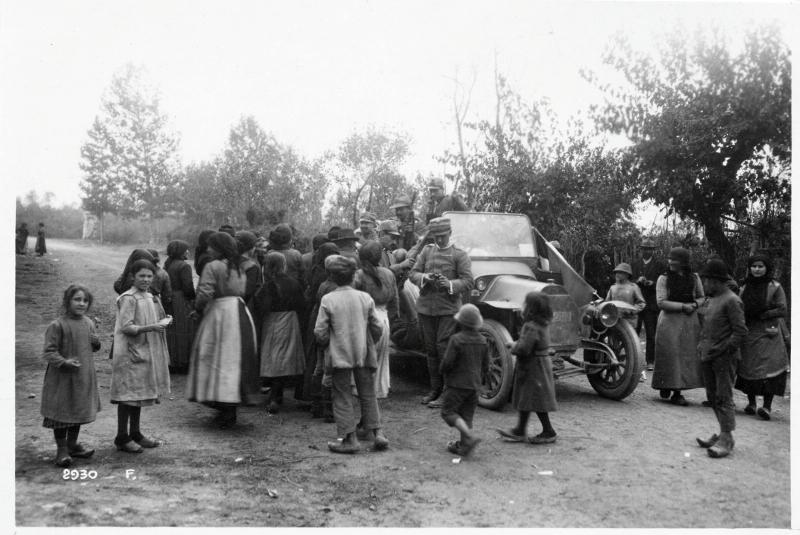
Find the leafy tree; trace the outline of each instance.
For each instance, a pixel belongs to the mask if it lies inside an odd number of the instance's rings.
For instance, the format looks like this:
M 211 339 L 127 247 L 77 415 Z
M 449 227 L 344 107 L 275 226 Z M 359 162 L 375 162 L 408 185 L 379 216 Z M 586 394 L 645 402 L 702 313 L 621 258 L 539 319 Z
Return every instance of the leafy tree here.
M 594 250 L 610 251 L 623 248 L 638 234 L 631 218 L 635 196 L 632 190 L 626 162 L 618 151 L 606 149 L 598 134 L 577 117 L 562 124 L 546 100 L 527 102 L 510 88 L 503 78 L 498 77 L 498 110 L 494 121 L 485 120 L 464 125 L 479 134 L 478 141 L 457 157 L 460 165 L 467 168 L 476 210 L 525 213 L 545 237 L 559 240 L 570 261 L 582 272 L 586 254 Z
M 342 223 L 349 220 L 353 227 L 357 227 L 360 213 L 365 210 L 380 214 L 387 213 L 392 200 L 396 195 L 408 192 L 413 188 L 398 171 L 398 166 L 403 163 L 409 152 L 408 141 L 404 135 L 369 128 L 365 133 L 354 133 L 343 142 L 335 153 L 327 154 L 325 171 L 336 185 L 333 204 L 326 218 L 329 223 Z
M 88 132 L 89 139 L 81 148 L 81 159 L 80 168 L 84 173 L 84 177 L 80 184 L 80 188 L 83 193 L 82 200 L 82 207 L 97 217 L 100 224 L 100 242 L 104 242 L 104 217 L 106 213 L 116 213 L 120 202 L 120 182 L 116 173 L 117 168 L 114 155 L 114 139 L 110 136 L 105 124 L 101 121 L 99 117 L 95 117 L 92 127 Z
M 151 240 L 154 221 L 176 206 L 176 187 L 181 181 L 180 164 L 177 155 L 177 137 L 168 130 L 167 116 L 160 111 L 158 94 L 146 85 L 143 68 L 128 63 L 121 71 L 115 74 L 103 98 L 101 116 L 96 118 L 89 132 L 89 139 L 82 149 L 82 169 L 85 174 L 83 189 L 85 207 L 100 216 L 107 211 L 118 212 L 128 217 L 146 215 L 151 223 Z
M 668 207 L 670 211 L 700 222 L 711 245 L 731 265 L 736 254 L 726 231 L 726 221 L 742 222 L 769 232 L 776 220 L 785 219 L 789 212 L 791 144 L 791 67 L 788 47 L 782 41 L 779 28 L 770 26 L 751 29 L 744 35 L 740 51 L 732 53 L 721 33 L 696 30 L 693 40 L 685 31 L 677 30 L 653 56 L 635 50 L 624 36 L 618 36 L 604 53 L 604 62 L 617 70 L 624 80 L 623 85 L 601 80 L 595 73 L 587 72 L 584 76 L 604 91 L 608 102 L 596 110 L 597 123 L 611 132 L 625 134 L 632 142 L 629 152 L 642 197 Z M 778 209 L 770 213 L 757 210 L 769 204 Z
M 194 222 L 210 225 L 227 222 L 240 226 L 247 225 L 255 230 L 272 227 L 282 222 L 293 222 L 301 232 L 319 229 L 322 223 L 321 208 L 324 202 L 326 183 L 319 162 L 308 162 L 288 147 L 281 144 L 271 135 L 266 133 L 252 116 L 243 117 L 231 128 L 226 146 L 221 156 L 212 161 L 187 166 L 182 192 L 184 210 Z

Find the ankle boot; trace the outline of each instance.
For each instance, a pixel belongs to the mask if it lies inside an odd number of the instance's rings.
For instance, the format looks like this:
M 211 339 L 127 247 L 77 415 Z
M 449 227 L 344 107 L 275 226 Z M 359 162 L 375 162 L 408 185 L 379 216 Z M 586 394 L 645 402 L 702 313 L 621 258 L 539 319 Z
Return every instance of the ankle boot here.
M 69 450 L 65 440 L 62 444 L 60 441 L 57 444 L 57 452 L 55 460 L 55 464 L 60 467 L 64 468 L 70 466 L 72 462 L 72 458 L 69 454 Z

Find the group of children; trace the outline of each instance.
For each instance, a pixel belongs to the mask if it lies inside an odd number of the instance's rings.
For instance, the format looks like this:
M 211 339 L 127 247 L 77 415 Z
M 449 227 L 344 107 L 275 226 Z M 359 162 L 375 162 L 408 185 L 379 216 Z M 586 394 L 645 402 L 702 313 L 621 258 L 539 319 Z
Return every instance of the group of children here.
M 314 332 L 317 342 L 326 349 L 326 372 L 332 377 L 334 417 L 340 439 L 328 444 L 332 452 L 350 453 L 360 450 L 357 428 L 373 442 L 373 450 L 387 449 L 389 442 L 383 432 L 375 388 L 376 359 L 375 344 L 381 335 L 382 327 L 370 296 L 351 287 L 357 266 L 352 259 L 339 255 L 332 255 L 325 259 L 325 267 L 337 289 L 323 296 Z M 144 448 L 158 447 L 161 443 L 144 435 L 140 428 L 141 408 L 159 403 L 159 398 L 171 391 L 165 330 L 171 321 L 158 299 L 148 292 L 157 270 L 149 260 L 134 261 L 129 271 L 134 284 L 118 297 L 112 356 L 111 402 L 118 408 L 118 429 L 114 442 L 117 449 L 129 453 L 141 453 Z M 44 427 L 53 429 L 57 447 L 55 462 L 60 468 L 70 466 L 74 458 L 90 458 L 95 451 L 77 443 L 80 426 L 94 421 L 100 405 L 93 355 L 101 346 L 93 322 L 87 315 L 93 301 L 92 293 L 85 286 L 73 284 L 63 294 L 63 315 L 51 323 L 46 330 L 44 357 L 47 363 L 41 405 Z M 527 440 L 535 444 L 555 442 L 556 435 L 547 416 L 556 406 L 549 348 L 548 324 L 553 317 L 547 295 L 532 291 L 525 299 L 524 323 L 519 340 L 511 350 L 518 356 L 512 404 L 519 412 L 518 424 L 510 430 L 498 430 L 504 438 L 514 441 L 525 441 L 528 417 L 531 411 L 536 412 L 543 426 L 543 432 Z M 479 331 L 483 320 L 477 307 L 466 303 L 455 316 L 460 329 L 451 338 L 441 365 L 445 386 L 441 415 L 446 423 L 460 432 L 460 439 L 448 443 L 447 450 L 459 455 L 468 455 L 480 440 L 472 430 L 473 416 L 477 406 L 482 374 L 488 370 L 488 344 Z

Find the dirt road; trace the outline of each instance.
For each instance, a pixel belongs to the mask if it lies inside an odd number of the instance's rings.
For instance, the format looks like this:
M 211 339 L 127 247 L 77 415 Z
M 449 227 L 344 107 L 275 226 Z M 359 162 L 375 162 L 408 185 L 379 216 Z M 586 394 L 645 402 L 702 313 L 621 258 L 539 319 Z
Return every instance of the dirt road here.
M 789 398 L 775 400 L 772 422 L 742 414 L 745 398 L 737 392 L 736 450 L 730 458 L 714 460 L 695 444 L 694 437 L 707 435 L 716 428 L 712 411 L 699 405 L 705 394 L 699 390 L 685 392 L 691 406 L 682 408 L 659 401 L 657 393 L 644 383 L 623 403 L 598 398 L 584 377 L 557 382 L 558 412 L 551 414 L 559 442 L 548 446 L 506 443 L 496 438 L 495 427 L 510 427 L 515 417 L 509 406 L 503 412 L 477 411 L 475 425 L 484 439 L 471 457 L 459 461 L 443 447 L 455 435 L 434 411 L 418 403 L 427 382 L 423 362 L 399 358 L 392 362 L 392 395 L 381 405 L 390 450 L 342 456 L 327 452 L 326 441 L 335 437 L 335 425 L 313 420 L 289 398 L 283 412 L 269 416 L 263 405 L 241 409 L 239 423 L 233 430 L 218 430 L 212 423 L 213 411 L 184 399 L 185 376 L 173 375 L 172 397 L 142 412 L 142 429 L 165 442 L 163 446 L 136 456 L 115 451 L 116 409 L 109 403 L 110 365 L 107 355 L 113 324 L 113 282 L 131 249 L 93 246 L 77 241 L 49 240 L 50 254 L 42 258 L 16 256 L 16 430 L 16 526 L 359 526 L 452 527 L 459 526 L 645 528 L 790 528 Z M 73 468 L 87 470 L 85 480 L 68 481 L 52 463 L 55 447 L 51 431 L 42 427 L 39 409 L 44 365 L 40 358 L 45 327 L 57 315 L 61 292 L 72 282 L 85 282 L 95 293 L 94 311 L 102 333 L 103 349 L 95 355 L 102 405 L 97 421 L 82 428 L 81 441 L 98 449 L 92 460 L 77 460 Z

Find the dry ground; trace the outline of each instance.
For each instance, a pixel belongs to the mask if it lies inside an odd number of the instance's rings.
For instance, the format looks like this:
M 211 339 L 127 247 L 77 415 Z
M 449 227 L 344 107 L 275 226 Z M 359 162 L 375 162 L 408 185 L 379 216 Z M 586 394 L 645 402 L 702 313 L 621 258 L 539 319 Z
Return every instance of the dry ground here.
M 184 399 L 185 376 L 174 375 L 172 396 L 157 406 L 142 410 L 143 430 L 164 441 L 164 446 L 135 456 L 114 450 L 116 411 L 109 402 L 110 364 L 107 355 L 113 324 L 113 291 L 111 287 L 132 247 L 102 247 L 81 242 L 51 240 L 47 257 L 16 256 L 16 338 L 15 517 L 17 526 L 433 526 L 719 528 L 790 528 L 789 398 L 776 399 L 773 421 L 765 422 L 737 411 L 736 452 L 727 459 L 713 460 L 693 440 L 716 429 L 712 412 L 699 405 L 705 394 L 699 390 L 685 393 L 692 405 L 683 409 L 665 403 L 644 383 L 626 400 L 618 403 L 598 397 L 582 376 L 556 383 L 560 410 L 551 416 L 560 438 L 551 447 L 505 443 L 496 438 L 494 428 L 511 426 L 515 416 L 509 406 L 503 412 L 478 411 L 474 424 L 484 439 L 472 456 L 459 462 L 443 448 L 454 435 L 435 411 L 418 404 L 427 382 L 423 363 L 410 357 L 393 360 L 392 397 L 381 405 L 390 450 L 342 456 L 327 452 L 326 441 L 334 437 L 335 426 L 312 419 L 289 399 L 283 413 L 268 415 L 263 405 L 241 409 L 238 427 L 223 432 L 212 425 L 212 411 Z M 45 327 L 57 314 L 61 293 L 69 283 L 81 281 L 95 292 L 95 306 L 90 315 L 98 318 L 104 346 L 95 358 L 103 407 L 96 422 L 83 427 L 82 442 L 98 449 L 92 460 L 76 460 L 75 468 L 96 471 L 96 479 L 69 482 L 52 463 L 55 447 L 51 431 L 40 426 L 39 403 L 45 365 L 40 358 Z M 737 393 L 737 407 L 744 407 L 744 397 Z

